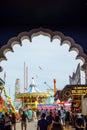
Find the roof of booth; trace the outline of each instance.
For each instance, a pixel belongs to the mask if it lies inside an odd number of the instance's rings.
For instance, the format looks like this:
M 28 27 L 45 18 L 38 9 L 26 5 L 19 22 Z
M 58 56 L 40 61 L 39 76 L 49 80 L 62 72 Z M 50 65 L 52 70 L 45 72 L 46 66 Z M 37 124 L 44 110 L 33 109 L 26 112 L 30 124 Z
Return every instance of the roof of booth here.
M 35 84 L 34 79 L 34 77 L 32 77 L 32 81 L 29 87 L 28 92 L 29 93 L 40 93 L 41 92 L 37 87 Z

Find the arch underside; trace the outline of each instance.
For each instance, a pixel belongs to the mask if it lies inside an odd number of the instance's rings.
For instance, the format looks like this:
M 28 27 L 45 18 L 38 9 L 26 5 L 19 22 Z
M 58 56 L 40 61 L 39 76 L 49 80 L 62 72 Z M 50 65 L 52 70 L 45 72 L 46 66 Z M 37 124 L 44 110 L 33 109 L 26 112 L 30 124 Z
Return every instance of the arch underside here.
M 32 38 L 36 36 L 41 35 L 47 36 L 49 37 L 51 42 L 55 39 L 59 39 L 60 41 L 60 45 L 67 44 L 69 45 L 69 51 L 73 51 L 73 50 L 77 52 L 76 60 L 77 59 L 79 59 L 83 61 L 83 66 L 82 64 L 83 69 L 85 69 L 87 62 L 86 64 L 87 59 L 87 55 L 85 54 L 84 53 L 82 48 L 79 44 L 75 43 L 75 41 L 70 37 L 65 36 L 63 33 L 56 31 L 54 32 L 48 29 L 40 28 L 36 29 L 34 29 L 28 32 L 24 32 L 20 33 L 17 37 L 14 37 L 10 39 L 9 40 L 6 45 L 2 46 L 0 50 L 0 62 L 3 60 L 7 60 L 6 56 L 4 55 L 9 51 L 13 52 L 13 46 L 16 44 L 20 45 L 21 46 L 22 46 L 22 42 L 24 39 L 28 39 L 31 43 L 32 42 Z

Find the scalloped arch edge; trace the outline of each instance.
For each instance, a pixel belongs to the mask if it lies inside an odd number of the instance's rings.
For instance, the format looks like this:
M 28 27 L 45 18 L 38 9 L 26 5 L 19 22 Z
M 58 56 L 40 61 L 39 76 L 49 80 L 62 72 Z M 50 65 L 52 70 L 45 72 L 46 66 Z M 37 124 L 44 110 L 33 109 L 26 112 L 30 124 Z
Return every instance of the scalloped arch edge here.
M 9 40 L 6 45 L 2 46 L 0 50 L 0 62 L 3 60 L 7 60 L 6 56 L 4 55 L 9 51 L 13 52 L 13 47 L 15 44 L 19 44 L 21 47 L 21 41 L 25 39 L 31 40 L 29 41 L 32 42 L 32 38 L 36 36 L 41 35 L 48 36 L 50 38 L 51 42 L 55 39 L 59 39 L 61 43 L 60 43 L 61 45 L 66 44 L 68 44 L 70 48 L 69 47 L 69 51 L 72 51 L 73 50 L 77 52 L 77 56 L 76 59 L 79 59 L 83 61 L 83 66 L 82 64 L 83 71 L 87 66 L 86 67 L 87 63 L 87 55 L 85 54 L 84 53 L 82 48 L 79 44 L 75 43 L 75 41 L 70 37 L 66 36 L 62 33 L 57 31 L 53 31 L 49 29 L 41 28 L 36 28 L 38 29 L 33 29 L 28 32 L 23 32 L 17 35 L 19 36 L 15 37 L 14 37 L 10 39 Z

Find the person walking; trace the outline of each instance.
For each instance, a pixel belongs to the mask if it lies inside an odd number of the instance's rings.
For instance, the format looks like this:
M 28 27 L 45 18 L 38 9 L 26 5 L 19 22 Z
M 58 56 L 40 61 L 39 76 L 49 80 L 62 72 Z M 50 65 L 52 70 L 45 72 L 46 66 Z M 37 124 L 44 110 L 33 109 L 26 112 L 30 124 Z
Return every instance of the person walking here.
M 52 123 L 54 120 L 53 115 L 52 117 L 52 112 L 50 110 L 48 117 L 47 115 L 46 119 L 48 123 L 48 130 L 51 130 L 52 124 Z
M 48 128 L 48 123 L 46 119 L 45 120 L 46 114 L 44 113 L 42 113 L 41 118 L 42 119 L 38 120 L 37 125 L 37 130 L 47 130 Z
M 75 121 L 76 130 L 85 130 L 84 123 L 84 122 L 81 116 L 79 117 L 77 117 Z
M 61 118 L 61 122 L 64 126 L 65 121 L 64 117 L 65 119 L 65 111 L 63 107 L 61 106 L 60 112 Z
M 12 130 L 14 127 L 14 130 L 16 130 L 16 117 L 14 113 L 13 112 L 11 118 L 12 126 Z
M 61 117 L 57 116 L 55 118 L 54 124 L 53 122 L 51 130 L 64 130 L 63 125 L 62 126 L 60 118 Z
M 11 118 L 7 112 L 5 114 L 5 130 L 11 130 L 12 126 L 11 122 Z
M 4 130 L 5 122 L 4 116 L 3 114 L 1 118 L 0 116 L 0 130 Z
M 20 118 L 21 118 L 21 130 L 23 130 L 23 128 L 26 130 L 27 126 L 27 120 L 29 120 L 28 116 L 24 113 L 26 112 L 24 110 L 23 113 Z
M 69 128 L 69 127 L 71 119 L 70 112 L 67 110 L 65 114 L 65 126 L 68 130 Z

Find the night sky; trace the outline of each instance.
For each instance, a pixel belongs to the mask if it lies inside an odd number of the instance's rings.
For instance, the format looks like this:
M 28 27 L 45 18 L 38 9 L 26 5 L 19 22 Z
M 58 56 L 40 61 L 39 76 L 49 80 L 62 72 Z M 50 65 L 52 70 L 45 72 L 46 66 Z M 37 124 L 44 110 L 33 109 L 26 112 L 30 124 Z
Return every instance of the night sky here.
M 30 0 L 4 0 L 0 2 L 0 47 L 8 42 L 9 39 L 13 37 L 18 35 L 20 33 L 25 31 L 29 31 L 40 27 L 50 29 L 53 31 L 58 31 L 62 32 L 65 36 L 69 36 L 74 39 L 76 43 L 81 45 L 84 50 L 84 51 L 87 55 L 87 0 L 53 0 L 36 0 L 38 1 Z

